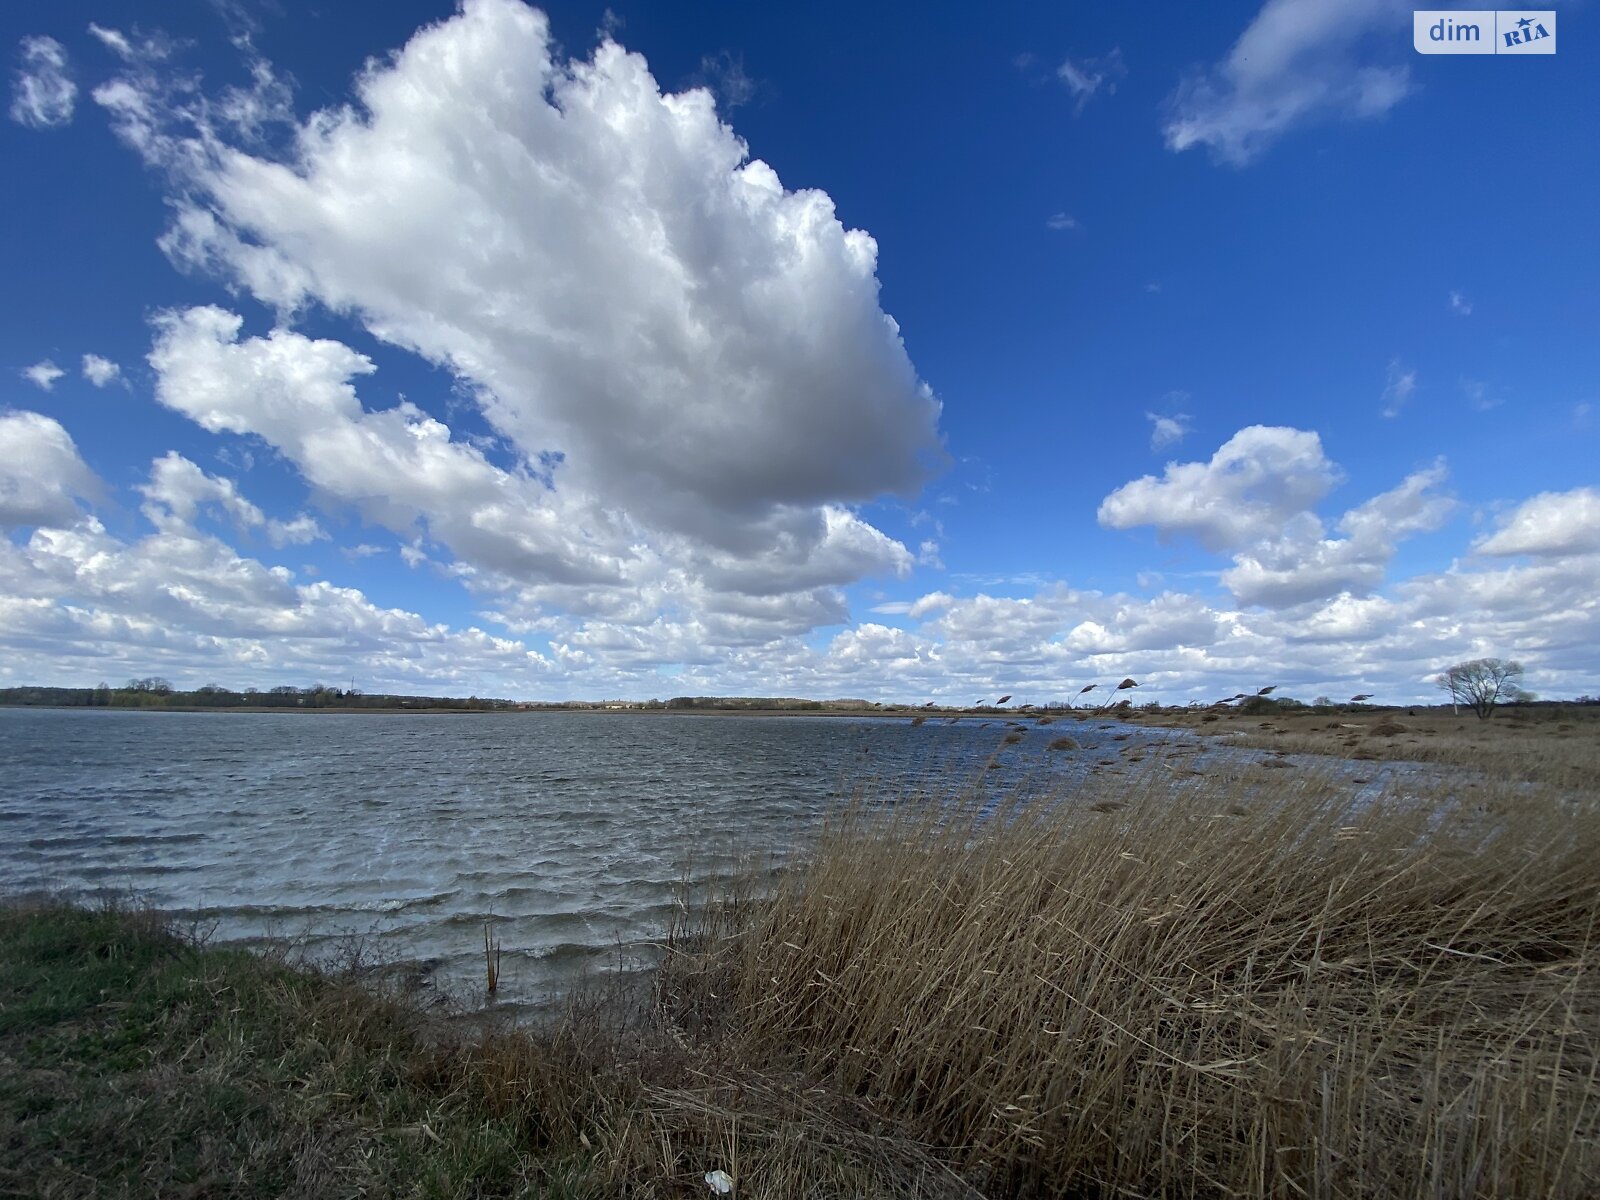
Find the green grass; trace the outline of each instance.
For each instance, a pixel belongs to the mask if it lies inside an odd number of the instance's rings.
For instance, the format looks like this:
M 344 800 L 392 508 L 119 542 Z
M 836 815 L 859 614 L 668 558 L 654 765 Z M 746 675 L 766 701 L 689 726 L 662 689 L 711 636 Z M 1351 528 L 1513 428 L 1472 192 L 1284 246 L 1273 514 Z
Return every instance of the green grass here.
M 640 1022 L 618 998 L 592 991 L 556 1026 L 472 1033 L 453 1032 L 403 996 L 384 996 L 348 973 L 299 968 L 247 952 L 199 946 L 146 913 L 18 903 L 0 907 L 0 1197 L 373 1197 L 472 1198 L 705 1197 L 705 1171 L 724 1168 L 744 1183 L 738 1196 L 954 1196 L 964 1192 L 935 1159 L 861 1105 L 791 1077 L 739 1069 L 655 1022 Z
M 531 1133 L 521 1113 L 491 1110 L 473 1079 L 438 1069 L 440 1050 L 416 1010 L 329 975 L 297 970 L 245 952 L 196 947 L 144 914 L 47 906 L 0 908 L 0 1195 L 51 1197 L 480 1196 L 599 1195 L 602 1179 L 592 1165 Z

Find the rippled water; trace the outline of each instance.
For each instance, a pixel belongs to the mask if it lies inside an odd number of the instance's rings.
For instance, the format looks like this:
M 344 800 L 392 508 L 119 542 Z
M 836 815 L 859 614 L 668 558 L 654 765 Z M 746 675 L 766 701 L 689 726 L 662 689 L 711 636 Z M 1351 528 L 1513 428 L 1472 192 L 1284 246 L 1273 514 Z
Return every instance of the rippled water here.
M 491 916 L 504 949 L 501 999 L 521 1004 L 559 990 L 583 964 L 615 952 L 639 962 L 665 931 L 684 880 L 716 881 L 750 865 L 780 870 L 831 807 L 856 788 L 886 795 L 939 792 L 981 776 L 989 786 L 1045 786 L 1080 767 L 1110 731 L 1075 723 L 1082 754 L 1046 755 L 1053 729 L 1029 729 L 1020 745 L 1006 747 L 1003 772 L 981 772 L 1009 730 L 1002 722 L 788 717 L 534 713 L 457 715 L 165 713 L 0 709 L 0 888 L 136 895 L 154 906 L 214 921 L 218 939 L 305 938 L 314 947 L 359 934 L 383 956 L 424 962 L 444 980 L 480 980 L 484 919 Z

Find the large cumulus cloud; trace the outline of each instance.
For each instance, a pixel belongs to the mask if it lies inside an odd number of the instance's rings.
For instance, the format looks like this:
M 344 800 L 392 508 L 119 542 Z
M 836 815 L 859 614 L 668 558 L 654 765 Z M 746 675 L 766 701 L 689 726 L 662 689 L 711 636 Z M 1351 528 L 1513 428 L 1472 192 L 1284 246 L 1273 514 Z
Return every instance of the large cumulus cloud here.
M 447 366 L 473 386 L 491 423 L 529 456 L 565 455 L 561 485 L 596 496 L 667 530 L 739 553 L 760 546 L 775 508 L 853 503 L 918 489 L 941 460 L 937 401 L 915 373 L 895 323 L 879 306 L 874 239 L 840 223 L 825 192 L 788 190 L 717 115 L 709 91 L 663 95 L 643 58 L 607 41 L 586 61 L 563 61 L 552 46 L 545 16 L 517 0 L 468 0 L 459 16 L 424 30 L 388 62 L 372 64 L 357 84 L 357 104 L 318 113 L 296 127 L 292 152 L 281 162 L 232 143 L 210 107 L 170 103 L 150 77 L 132 76 L 96 92 L 130 142 L 176 175 L 176 220 L 165 242 L 178 261 L 223 273 L 268 302 L 290 311 L 313 300 L 356 316 L 380 337 Z

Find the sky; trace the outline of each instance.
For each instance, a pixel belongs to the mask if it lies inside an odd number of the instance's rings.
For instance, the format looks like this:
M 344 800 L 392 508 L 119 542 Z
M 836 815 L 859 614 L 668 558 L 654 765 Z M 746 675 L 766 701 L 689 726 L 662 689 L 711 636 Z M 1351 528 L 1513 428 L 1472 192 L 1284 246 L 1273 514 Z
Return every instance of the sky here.
M 366 691 L 589 700 L 717 694 L 1045 703 L 1132 676 L 1140 699 L 1182 704 L 1275 685 L 1282 696 L 1427 701 L 1444 666 L 1482 656 L 1518 659 L 1539 696 L 1600 695 L 1600 19 L 1591 3 L 1560 8 L 1555 55 L 1419 55 L 1410 10 L 1386 0 L 884 7 L 399 0 L 380 6 L 285 0 L 64 0 L 0 8 L 8 106 L 0 134 L 0 686 L 167 678 L 180 687 L 332 684 Z

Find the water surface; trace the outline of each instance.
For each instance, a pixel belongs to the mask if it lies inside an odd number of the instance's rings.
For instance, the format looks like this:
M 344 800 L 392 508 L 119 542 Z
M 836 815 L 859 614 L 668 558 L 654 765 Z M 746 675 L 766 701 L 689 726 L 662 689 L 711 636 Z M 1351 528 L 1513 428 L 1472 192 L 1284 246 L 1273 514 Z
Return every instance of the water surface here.
M 355 934 L 383 957 L 422 961 L 443 982 L 480 979 L 484 920 L 490 919 L 504 948 L 501 1000 L 521 1004 L 557 992 L 581 967 L 618 955 L 637 964 L 666 932 L 686 879 L 712 883 L 745 868 L 779 870 L 811 837 L 826 812 L 854 791 L 905 797 L 979 779 L 992 789 L 1056 786 L 1107 748 L 1118 727 L 1073 723 L 1082 752 L 1050 754 L 1044 748 L 1062 728 L 1028 726 L 1020 744 L 1002 746 L 1006 721 L 860 718 L 556 713 L 474 714 L 266 714 L 0 709 L 0 890 L 47 888 L 83 894 L 130 894 L 161 909 L 201 917 L 225 942 L 294 937 L 325 949 Z M 983 771 L 997 751 L 1003 768 Z

